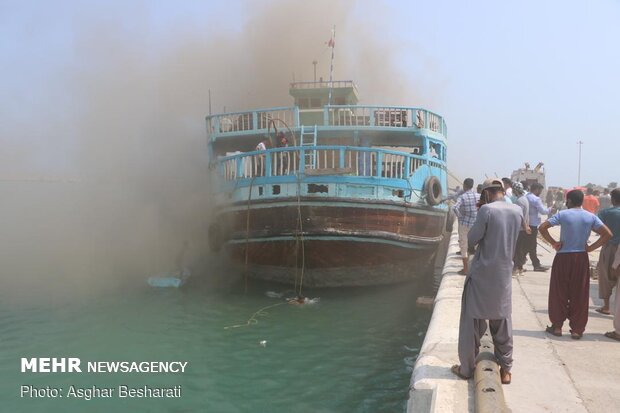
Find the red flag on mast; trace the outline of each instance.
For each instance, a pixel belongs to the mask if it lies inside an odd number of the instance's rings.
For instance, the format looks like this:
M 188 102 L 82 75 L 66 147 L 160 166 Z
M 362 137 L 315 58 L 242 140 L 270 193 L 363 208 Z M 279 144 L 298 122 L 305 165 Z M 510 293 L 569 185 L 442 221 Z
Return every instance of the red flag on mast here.
M 327 42 L 325 43 L 329 46 L 327 47 L 332 47 L 332 49 L 335 45 L 335 42 L 333 38 L 333 37 Z

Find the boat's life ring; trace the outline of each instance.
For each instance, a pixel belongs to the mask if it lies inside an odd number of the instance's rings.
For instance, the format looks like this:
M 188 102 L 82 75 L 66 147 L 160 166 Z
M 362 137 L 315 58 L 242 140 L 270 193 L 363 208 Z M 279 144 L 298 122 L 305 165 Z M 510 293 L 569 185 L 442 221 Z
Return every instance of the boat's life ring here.
M 424 186 L 424 190 L 426 194 L 426 199 L 429 205 L 436 205 L 441 202 L 442 194 L 442 189 L 441 184 L 439 180 L 436 176 L 429 176 L 425 181 Z
M 208 231 L 208 235 L 209 247 L 212 252 L 219 252 L 223 244 L 220 226 L 216 222 L 209 225 Z

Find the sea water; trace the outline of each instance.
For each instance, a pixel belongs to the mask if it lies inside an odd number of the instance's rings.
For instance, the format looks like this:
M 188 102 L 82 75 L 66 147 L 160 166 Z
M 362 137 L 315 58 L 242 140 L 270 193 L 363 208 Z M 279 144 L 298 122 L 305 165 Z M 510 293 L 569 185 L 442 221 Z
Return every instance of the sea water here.
M 241 283 L 215 289 L 206 281 L 195 279 L 181 289 L 154 289 L 144 284 L 90 296 L 86 293 L 73 300 L 16 300 L 0 291 L 0 388 L 1 412 L 109 412 L 113 411 L 178 412 L 401 412 L 405 409 L 411 370 L 424 336 L 430 313 L 415 308 L 417 284 L 350 289 L 306 290 L 303 294 L 321 301 L 310 305 L 275 305 L 256 318 L 257 322 L 247 326 L 247 321 L 257 310 L 285 301 L 266 295 L 268 291 L 284 291 L 284 286 L 252 282 L 246 294 Z M 187 361 L 187 366 L 183 374 L 137 373 L 98 374 L 94 373 L 20 373 L 21 357 L 77 357 L 85 361 Z M 91 400 L 59 398 L 19 398 L 19 388 L 21 384 L 43 387 L 116 387 L 120 385 L 182 386 L 182 397 L 166 399 L 136 399 L 100 398 Z
M 151 288 L 147 283 L 148 276 L 170 268 L 161 268 L 156 257 L 139 255 L 147 241 L 163 239 L 188 212 L 173 208 L 180 196 L 172 197 L 169 210 L 158 207 L 162 202 L 141 202 L 140 213 L 125 201 L 131 194 L 121 187 L 105 191 L 99 185 L 94 195 L 74 185 L 64 188 L 57 185 L 2 184 L 3 202 L 0 206 L 0 226 L 3 230 L 3 244 L 0 248 L 0 412 L 63 412 L 205 412 L 226 413 L 245 412 L 268 413 L 291 412 L 404 412 L 412 368 L 427 329 L 430 311 L 415 308 L 416 296 L 429 294 L 432 274 L 424 281 L 377 287 L 302 290 L 304 295 L 313 301 L 299 305 L 286 304 L 285 298 L 295 295 L 286 286 L 249 280 L 247 287 L 242 276 L 208 257 L 182 288 Z M 92 373 L 43 373 L 21 372 L 21 359 L 38 357 L 79 358 L 83 366 L 88 362 L 188 362 L 183 373 Z M 181 386 L 180 398 L 66 397 L 72 385 L 84 395 L 96 396 L 95 389 Z M 64 397 L 19 397 L 21 385 L 34 389 L 59 388 Z M 202 234 L 201 222 L 192 223 Z M 172 224 L 165 228 L 162 217 Z M 177 251 L 169 251 L 173 260 Z

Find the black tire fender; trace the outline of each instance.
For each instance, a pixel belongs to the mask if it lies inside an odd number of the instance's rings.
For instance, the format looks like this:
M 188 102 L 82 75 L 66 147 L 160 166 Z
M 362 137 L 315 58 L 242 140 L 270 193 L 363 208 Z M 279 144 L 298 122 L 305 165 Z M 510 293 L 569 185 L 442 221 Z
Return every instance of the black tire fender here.
M 427 203 L 430 205 L 435 205 L 439 204 L 442 200 L 442 188 L 441 183 L 438 177 L 434 176 L 430 176 L 425 180 L 423 189 L 425 193 Z

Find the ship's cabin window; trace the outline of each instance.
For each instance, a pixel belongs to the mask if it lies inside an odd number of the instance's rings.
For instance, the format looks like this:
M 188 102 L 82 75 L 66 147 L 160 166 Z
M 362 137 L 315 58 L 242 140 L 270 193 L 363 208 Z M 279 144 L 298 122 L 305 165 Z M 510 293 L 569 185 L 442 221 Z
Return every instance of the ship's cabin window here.
M 336 96 L 338 97 L 334 97 L 333 104 L 336 105 L 344 105 L 346 104 L 345 97 L 341 96 Z
M 403 152 L 408 154 L 419 155 L 425 152 L 425 143 L 423 139 L 419 137 L 409 135 L 405 136 L 383 135 L 378 136 L 366 137 L 360 137 L 360 146 L 369 146 L 394 151 Z
M 428 156 L 432 158 L 440 159 L 441 160 L 445 160 L 445 148 L 441 143 L 437 142 L 430 141 L 428 145 Z
M 301 109 L 312 109 L 321 108 L 321 99 L 319 98 L 297 98 L 295 104 Z

